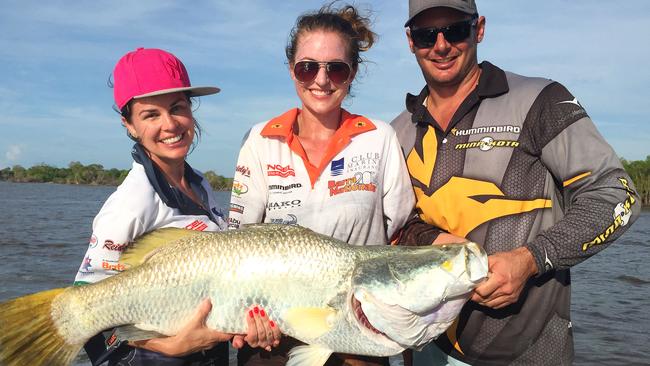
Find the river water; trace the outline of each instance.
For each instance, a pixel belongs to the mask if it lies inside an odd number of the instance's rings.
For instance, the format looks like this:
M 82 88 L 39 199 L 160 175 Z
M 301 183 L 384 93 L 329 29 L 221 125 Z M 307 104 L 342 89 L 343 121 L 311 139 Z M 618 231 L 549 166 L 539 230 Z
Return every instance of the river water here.
M 93 218 L 106 198 L 114 191 L 115 187 L 106 187 L 0 182 L 0 301 L 18 296 L 56 287 L 70 286 L 87 247 Z M 572 269 L 573 294 L 572 299 L 572 320 L 575 339 L 576 365 L 650 365 L 650 212 L 644 211 L 636 223 L 613 245 L 605 251 L 578 265 Z M 217 192 L 218 197 L 225 205 L 229 198 L 229 192 Z M 90 365 L 84 355 L 80 355 L 75 365 Z

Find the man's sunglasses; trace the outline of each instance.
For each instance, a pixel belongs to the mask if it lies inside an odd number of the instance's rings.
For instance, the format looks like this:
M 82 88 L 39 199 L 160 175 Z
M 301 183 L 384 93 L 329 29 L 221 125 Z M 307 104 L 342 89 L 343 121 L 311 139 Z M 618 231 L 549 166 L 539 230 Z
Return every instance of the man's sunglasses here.
M 351 72 L 351 67 L 347 63 L 340 61 L 323 62 L 313 61 L 300 61 L 295 64 L 293 69 L 295 77 L 300 83 L 310 83 L 315 79 L 321 67 L 325 67 L 327 75 L 330 81 L 337 84 L 341 84 L 346 82 L 350 76 Z
M 463 41 L 467 39 L 471 33 L 471 29 L 476 25 L 478 15 L 474 14 L 472 18 L 443 27 L 435 27 L 410 29 L 410 35 L 414 45 L 417 48 L 430 48 L 434 46 L 437 40 L 438 33 L 442 33 L 446 41 L 452 43 Z

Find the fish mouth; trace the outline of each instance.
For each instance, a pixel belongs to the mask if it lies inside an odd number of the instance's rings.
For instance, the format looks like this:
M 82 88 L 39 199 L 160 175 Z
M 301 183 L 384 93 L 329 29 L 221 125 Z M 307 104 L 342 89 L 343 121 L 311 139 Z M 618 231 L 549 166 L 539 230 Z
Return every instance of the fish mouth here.
M 361 324 L 368 329 L 374 333 L 381 335 L 386 336 L 386 334 L 380 331 L 373 326 L 368 320 L 362 309 L 361 304 L 353 295 L 351 301 L 352 308 L 356 317 L 360 324 Z

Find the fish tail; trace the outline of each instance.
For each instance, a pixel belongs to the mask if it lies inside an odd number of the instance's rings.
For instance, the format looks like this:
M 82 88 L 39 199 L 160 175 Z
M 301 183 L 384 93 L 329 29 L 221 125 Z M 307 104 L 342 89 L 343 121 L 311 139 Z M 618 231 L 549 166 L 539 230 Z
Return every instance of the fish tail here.
M 66 289 L 61 288 L 41 292 L 0 303 L 0 365 L 4 366 L 33 365 L 46 365 L 63 366 L 70 365 L 81 348 L 82 344 L 70 344 L 58 331 L 52 315 L 52 301 Z

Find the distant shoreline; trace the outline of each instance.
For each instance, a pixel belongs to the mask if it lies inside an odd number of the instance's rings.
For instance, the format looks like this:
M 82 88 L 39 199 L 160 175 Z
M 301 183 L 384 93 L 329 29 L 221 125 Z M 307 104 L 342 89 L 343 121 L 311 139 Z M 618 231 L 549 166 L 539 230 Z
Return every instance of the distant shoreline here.
M 79 185 L 102 186 L 119 186 L 128 174 L 131 169 L 105 169 L 101 164 L 94 164 L 84 165 L 76 161 L 70 163 L 67 168 L 61 168 L 55 167 L 45 164 L 40 164 L 27 168 L 18 165 L 0 170 L 0 181 L 8 181 L 16 183 L 50 183 Z M 212 171 L 207 171 L 202 173 L 215 191 L 228 191 L 232 189 L 233 178 L 229 178 L 219 175 Z

